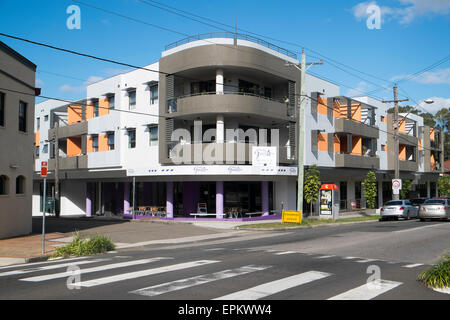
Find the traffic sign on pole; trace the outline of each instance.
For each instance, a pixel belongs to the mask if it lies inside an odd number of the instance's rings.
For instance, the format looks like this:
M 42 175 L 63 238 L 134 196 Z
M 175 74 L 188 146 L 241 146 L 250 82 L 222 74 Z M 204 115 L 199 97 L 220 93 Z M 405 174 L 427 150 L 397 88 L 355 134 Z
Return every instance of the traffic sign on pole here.
M 400 190 L 402 190 L 402 180 L 400 179 L 393 179 L 392 181 L 392 185 L 393 193 L 397 195 L 400 194 Z

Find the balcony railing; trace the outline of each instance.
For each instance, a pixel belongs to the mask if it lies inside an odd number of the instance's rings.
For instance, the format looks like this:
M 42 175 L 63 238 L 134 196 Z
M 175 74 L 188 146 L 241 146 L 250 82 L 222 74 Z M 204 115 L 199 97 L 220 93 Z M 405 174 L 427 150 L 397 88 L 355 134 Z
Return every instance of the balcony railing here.
M 165 47 L 166 51 L 182 45 L 190 43 L 196 41 L 209 39 L 220 38 L 224 38 L 244 40 L 256 43 L 280 53 L 288 56 L 292 58 L 297 59 L 297 54 L 288 50 L 268 42 L 259 38 L 247 35 L 228 32 L 214 32 L 212 33 L 208 33 L 191 36 L 186 38 L 170 44 Z

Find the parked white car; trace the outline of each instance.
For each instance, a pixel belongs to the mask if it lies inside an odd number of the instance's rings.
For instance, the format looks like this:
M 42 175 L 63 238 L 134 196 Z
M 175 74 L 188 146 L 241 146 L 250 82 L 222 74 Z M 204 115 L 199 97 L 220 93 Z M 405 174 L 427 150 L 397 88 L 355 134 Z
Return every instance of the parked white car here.
M 412 203 L 408 200 L 394 200 L 386 203 L 380 210 L 382 220 L 395 219 L 403 218 L 408 220 L 412 218 L 419 218 L 419 208 L 412 205 Z
M 447 198 L 443 198 L 441 199 L 429 199 L 422 205 L 420 207 L 419 217 L 421 221 L 425 221 L 427 219 L 450 219 L 450 200 Z

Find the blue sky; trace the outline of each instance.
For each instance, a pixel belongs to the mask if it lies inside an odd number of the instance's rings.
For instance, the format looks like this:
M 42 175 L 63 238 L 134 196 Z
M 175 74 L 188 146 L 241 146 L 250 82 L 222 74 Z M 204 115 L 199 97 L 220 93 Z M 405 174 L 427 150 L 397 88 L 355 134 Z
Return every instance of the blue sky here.
M 215 1 L 157 0 L 162 3 L 233 26 L 236 16 L 239 28 L 270 37 L 298 44 L 294 46 L 271 41 L 280 46 L 298 52 L 301 44 L 306 47 L 309 61 L 317 61 L 318 53 L 367 74 L 362 74 L 346 67 L 339 66 L 358 77 L 349 74 L 335 67 L 325 60 L 325 65 L 311 68 L 313 73 L 342 84 L 341 93 L 350 96 L 379 89 L 372 94 L 377 97 L 392 100 L 392 81 L 414 73 L 450 55 L 450 0 L 337 1 L 333 0 L 314 1 L 280 0 Z M 0 28 L 1 32 L 65 48 L 141 66 L 155 62 L 166 45 L 185 37 L 179 33 L 191 35 L 228 29 L 222 26 L 216 28 L 198 23 L 145 4 L 138 0 L 82 0 L 87 3 L 134 18 L 171 29 L 180 33 L 164 31 L 148 25 L 144 25 L 67 0 L 30 1 L 26 0 L 0 0 Z M 0 40 L 11 46 L 38 65 L 38 86 L 42 87 L 44 95 L 67 99 L 85 98 L 85 83 L 108 77 L 126 69 L 113 64 L 100 62 L 35 46 L 0 36 Z M 408 96 L 416 102 L 433 97 L 436 104 L 423 107 L 432 112 L 442 107 L 450 107 L 450 60 L 429 72 L 399 85 L 401 96 Z M 373 3 L 380 7 L 382 15 L 381 30 L 369 30 L 366 24 L 366 7 Z M 81 9 L 81 30 L 69 30 L 66 26 L 67 15 L 66 8 L 76 3 Z M 60 77 L 49 73 L 63 74 L 69 78 Z

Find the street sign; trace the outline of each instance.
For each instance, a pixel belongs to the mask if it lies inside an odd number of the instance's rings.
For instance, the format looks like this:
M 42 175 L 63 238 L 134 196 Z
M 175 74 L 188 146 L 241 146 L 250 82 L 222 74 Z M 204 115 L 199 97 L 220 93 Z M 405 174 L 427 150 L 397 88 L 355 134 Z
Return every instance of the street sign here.
M 393 178 L 392 183 L 393 194 L 397 195 L 400 194 L 400 190 L 402 190 L 402 180 L 400 179 L 394 179 Z
M 41 176 L 42 178 L 46 178 L 47 177 L 48 167 L 48 163 L 43 161 L 42 163 L 41 161 Z

